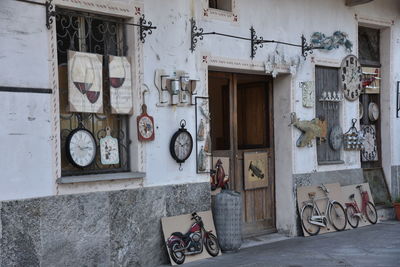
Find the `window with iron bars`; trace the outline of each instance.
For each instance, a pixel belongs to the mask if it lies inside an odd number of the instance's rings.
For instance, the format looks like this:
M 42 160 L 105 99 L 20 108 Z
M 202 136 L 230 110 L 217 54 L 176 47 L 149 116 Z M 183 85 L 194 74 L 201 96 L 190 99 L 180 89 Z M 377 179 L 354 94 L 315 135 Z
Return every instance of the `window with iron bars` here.
M 123 20 L 107 16 L 95 15 L 90 13 L 61 9 L 57 9 L 56 21 L 57 33 L 57 44 L 59 71 L 60 122 L 61 148 L 61 166 L 62 176 L 122 172 L 130 170 L 129 161 L 129 152 L 128 115 L 111 114 L 109 81 L 108 80 L 108 56 L 126 56 L 125 32 Z M 67 56 L 68 50 L 99 54 L 103 55 L 103 114 L 87 113 L 72 113 L 68 111 L 68 82 L 67 67 L 68 61 Z M 80 168 L 73 165 L 67 159 L 65 146 L 66 140 L 70 132 L 77 128 L 80 123 L 95 136 L 97 147 L 96 158 L 90 166 L 84 168 Z M 119 163 L 112 165 L 102 165 L 100 158 L 100 151 L 99 144 L 100 139 L 106 136 L 106 128 L 111 127 L 111 136 L 118 139 L 119 151 Z

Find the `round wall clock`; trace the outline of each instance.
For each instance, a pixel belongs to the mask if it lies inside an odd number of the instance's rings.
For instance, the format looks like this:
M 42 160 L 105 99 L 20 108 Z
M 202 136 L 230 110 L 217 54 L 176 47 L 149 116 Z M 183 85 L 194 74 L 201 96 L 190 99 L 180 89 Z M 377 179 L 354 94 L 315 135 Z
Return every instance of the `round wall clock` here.
M 355 100 L 360 96 L 362 88 L 362 71 L 361 66 L 356 56 L 352 55 L 347 55 L 343 60 L 341 64 L 340 71 L 340 79 L 341 87 L 343 91 L 345 98 L 351 101 Z
M 342 145 L 343 133 L 342 128 L 339 126 L 334 126 L 331 130 L 330 134 L 329 135 L 329 144 L 332 149 L 336 151 L 340 149 Z
M 80 167 L 86 167 L 93 163 L 96 155 L 96 149 L 97 147 L 95 138 L 91 132 L 83 128 L 77 128 L 70 133 L 67 138 L 66 143 L 66 151 L 68 160 L 75 166 Z
M 373 102 L 370 102 L 368 108 L 368 114 L 369 120 L 373 122 L 377 120 L 378 120 L 379 116 L 379 108 L 377 104 Z
M 378 160 L 377 155 L 376 134 L 376 132 L 374 126 L 370 125 L 363 125 L 361 130 L 363 135 L 364 140 L 363 143 L 363 148 L 361 151 L 361 156 L 362 161 L 376 161 Z
M 178 163 L 182 163 L 188 159 L 192 151 L 193 145 L 193 139 L 191 135 L 185 128 L 186 124 L 185 120 L 181 120 L 180 124 L 181 128 L 179 130 L 175 132 L 171 139 L 170 144 L 170 151 L 171 155 Z
M 147 113 L 147 107 L 144 103 L 144 105 L 142 105 L 142 113 L 141 115 L 137 117 L 137 125 L 138 137 L 139 141 L 150 141 L 154 140 L 155 136 L 154 125 L 154 121 L 153 117 L 149 116 Z
M 103 165 L 107 165 L 118 164 L 119 162 L 119 154 L 118 143 L 118 139 L 111 136 L 111 131 L 109 127 L 106 128 L 106 133 L 107 135 L 103 138 L 100 139 L 100 148 L 101 162 Z
M 364 114 L 364 108 L 362 103 L 360 101 L 359 106 L 359 119 L 361 120 L 363 118 Z

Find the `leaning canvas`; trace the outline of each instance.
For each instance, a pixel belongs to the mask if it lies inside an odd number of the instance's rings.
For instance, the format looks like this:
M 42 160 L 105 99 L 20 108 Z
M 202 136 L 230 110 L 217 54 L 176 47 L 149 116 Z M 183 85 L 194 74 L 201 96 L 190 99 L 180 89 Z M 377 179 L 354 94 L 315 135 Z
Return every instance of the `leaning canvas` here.
M 101 113 L 103 112 L 103 90 L 102 67 L 102 55 L 90 53 L 78 52 L 68 50 L 68 103 L 70 112 Z

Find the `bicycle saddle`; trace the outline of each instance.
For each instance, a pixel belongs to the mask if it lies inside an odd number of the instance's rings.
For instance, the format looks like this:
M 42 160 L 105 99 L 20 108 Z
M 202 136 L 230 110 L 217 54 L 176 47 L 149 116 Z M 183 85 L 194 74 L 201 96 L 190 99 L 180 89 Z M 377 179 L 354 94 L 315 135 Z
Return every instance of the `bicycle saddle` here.
M 308 194 L 310 198 L 314 198 L 316 194 L 316 192 L 309 192 Z
M 354 198 L 354 194 L 351 194 L 349 197 L 349 199 L 353 199 Z
M 362 187 L 362 185 L 357 185 L 356 188 L 358 189 Z

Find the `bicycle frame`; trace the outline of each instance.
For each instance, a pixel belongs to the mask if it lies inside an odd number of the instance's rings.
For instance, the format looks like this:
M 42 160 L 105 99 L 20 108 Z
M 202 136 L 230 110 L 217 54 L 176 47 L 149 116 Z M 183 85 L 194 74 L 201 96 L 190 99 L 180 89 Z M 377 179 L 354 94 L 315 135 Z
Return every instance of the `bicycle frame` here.
M 306 204 L 310 203 L 313 207 L 313 214 L 315 210 L 315 212 L 319 215 L 314 215 L 310 217 L 309 223 L 323 227 L 327 227 L 327 225 L 328 217 L 325 215 L 330 213 L 330 209 L 332 208 L 334 200 L 330 200 L 328 196 L 324 197 L 314 198 L 305 202 Z M 324 215 L 321 215 L 321 212 L 316 203 L 316 201 L 320 200 L 324 200 L 325 199 L 327 200 L 327 204 L 325 210 Z
M 352 202 L 345 203 L 346 207 L 353 206 L 357 213 L 356 213 L 353 215 L 363 219 L 365 221 L 367 220 L 361 216 L 366 214 L 366 208 L 369 201 L 369 196 L 367 191 L 362 191 L 362 187 L 359 187 L 358 189 L 360 193 L 361 197 L 362 204 L 361 205 L 361 210 L 360 210 L 356 201 L 354 197 L 352 201 Z

